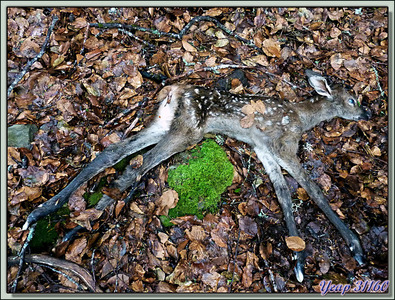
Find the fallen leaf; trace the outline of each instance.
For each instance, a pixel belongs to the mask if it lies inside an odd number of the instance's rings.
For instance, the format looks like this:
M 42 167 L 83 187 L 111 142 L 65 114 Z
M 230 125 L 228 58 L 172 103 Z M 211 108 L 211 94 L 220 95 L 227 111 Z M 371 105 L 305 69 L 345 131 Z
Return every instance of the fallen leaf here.
M 344 59 L 342 57 L 340 53 L 335 53 L 330 57 L 330 61 L 331 65 L 335 70 L 339 70 L 340 68 L 343 64 Z
M 277 41 L 271 38 L 267 39 L 265 39 L 262 43 L 262 49 L 266 55 L 272 57 L 276 57 L 280 58 L 281 56 L 281 51 L 280 42 Z
M 202 226 L 192 226 L 191 231 L 187 230 L 185 230 L 185 232 L 187 236 L 190 241 L 196 241 L 194 240 L 202 241 L 207 237 L 207 233 L 206 235 L 205 231 Z
M 227 39 L 218 39 L 215 44 L 215 47 L 224 47 L 229 44 L 229 40 Z
M 183 47 L 186 51 L 193 52 L 197 52 L 197 49 L 189 43 L 186 39 L 182 39 L 182 43 Z
M 203 14 L 204 15 L 205 15 L 209 16 L 214 17 L 218 16 L 222 14 L 222 9 L 220 8 L 212 8 L 210 9 Z
M 255 111 L 255 109 L 253 105 L 251 104 L 247 104 L 243 106 L 241 110 L 242 112 L 243 113 L 247 115 L 253 114 Z
M 254 114 L 250 114 L 244 117 L 240 120 L 240 124 L 242 128 L 250 128 L 254 123 Z
M 376 146 L 374 146 L 371 150 L 372 154 L 375 156 L 381 156 L 381 152 L 380 148 L 379 148 Z
M 302 251 L 305 249 L 305 244 L 304 240 L 297 236 L 290 236 L 285 238 L 286 243 L 288 248 L 292 250 L 297 252 Z
M 167 216 L 168 214 L 169 209 L 174 208 L 178 202 L 179 197 L 177 192 L 173 190 L 166 190 L 162 195 L 155 203 L 158 207 L 155 213 L 157 215 L 163 215 Z
M 257 100 L 256 102 L 252 101 L 251 102 L 252 107 L 253 105 L 254 110 L 263 115 L 265 113 L 266 109 L 265 104 L 261 101 L 263 100 Z
M 91 208 L 82 212 L 76 217 L 71 218 L 71 222 L 72 221 L 77 224 L 84 227 L 89 231 L 93 229 L 92 228 L 90 222 L 91 221 L 93 221 L 97 219 L 101 216 L 103 212 L 102 210 L 98 210 L 95 208 Z
M 86 27 L 88 24 L 87 20 L 85 19 L 87 18 L 79 17 L 75 19 L 71 24 L 74 28 L 78 29 Z

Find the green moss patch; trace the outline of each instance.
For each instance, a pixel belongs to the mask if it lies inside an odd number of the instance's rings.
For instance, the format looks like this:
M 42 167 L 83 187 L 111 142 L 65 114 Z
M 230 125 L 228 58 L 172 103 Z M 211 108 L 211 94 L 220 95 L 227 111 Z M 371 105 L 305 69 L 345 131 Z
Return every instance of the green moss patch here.
M 177 192 L 179 196 L 179 200 L 176 207 L 169 210 L 168 218 L 170 219 L 186 215 L 195 215 L 201 219 L 207 213 L 213 213 L 217 212 L 221 194 L 231 185 L 233 178 L 233 166 L 228 159 L 224 150 L 212 140 L 207 140 L 201 145 L 192 150 L 188 156 L 189 158 L 186 163 L 181 164 L 177 168 L 169 170 L 168 175 L 168 185 Z M 166 222 L 166 218 L 162 218 L 162 221 Z
M 54 246 L 59 236 L 57 232 L 55 227 L 58 222 L 58 219 L 61 218 L 61 219 L 70 214 L 70 211 L 65 204 L 65 206 L 57 211 L 52 218 L 49 216 L 42 219 L 38 221 L 35 229 L 35 233 L 30 243 L 30 245 L 32 252 L 38 252 L 47 251 Z

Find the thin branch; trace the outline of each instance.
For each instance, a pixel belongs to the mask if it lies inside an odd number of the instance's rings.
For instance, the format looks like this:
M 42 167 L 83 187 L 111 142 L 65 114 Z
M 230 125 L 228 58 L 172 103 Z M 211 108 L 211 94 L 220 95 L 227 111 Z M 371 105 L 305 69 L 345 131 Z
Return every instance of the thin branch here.
M 134 39 L 142 43 L 150 48 L 154 49 L 155 47 L 154 45 L 146 41 L 141 39 L 135 35 L 131 32 L 121 28 L 118 29 L 118 30 L 128 35 Z
M 26 262 L 38 264 L 52 269 L 53 271 L 58 272 L 65 276 L 70 280 L 80 286 L 66 274 L 53 268 L 59 268 L 70 271 L 71 273 L 75 275 L 84 282 L 87 287 L 93 292 L 100 292 L 100 288 L 96 286 L 95 282 L 91 274 L 84 268 L 73 262 L 53 257 L 46 255 L 35 254 L 31 255 L 26 255 L 25 258 Z M 16 257 L 8 257 L 7 261 L 9 265 L 14 265 L 18 263 L 19 257 L 15 256 Z
M 258 51 L 258 52 L 263 53 L 262 49 L 256 46 L 253 42 L 242 37 L 227 28 L 215 18 L 208 16 L 198 16 L 190 20 L 190 21 L 180 32 L 178 35 L 181 40 L 182 38 L 191 27 L 194 23 L 202 21 L 207 21 L 215 23 L 215 25 L 229 35 L 239 40 Z
M 166 85 L 176 81 L 178 81 L 183 78 L 190 76 L 192 74 L 199 72 L 205 72 L 210 71 L 215 72 L 221 69 L 229 69 L 227 68 L 234 69 L 253 69 L 256 67 L 250 66 L 240 65 L 224 64 L 223 65 L 219 65 L 211 67 L 203 67 L 196 69 L 192 69 L 184 73 L 165 80 L 164 85 Z
M 166 36 L 181 40 L 184 35 L 189 31 L 193 24 L 203 21 L 213 22 L 216 26 L 229 35 L 234 37 L 242 42 L 258 51 L 259 53 L 263 53 L 262 49 L 256 46 L 253 42 L 242 37 L 224 26 L 221 22 L 214 18 L 209 16 L 197 16 L 190 20 L 188 24 L 184 26 L 184 28 L 178 33 L 169 33 L 161 31 L 154 29 L 147 28 L 134 25 L 130 25 L 117 23 L 92 23 L 88 24 L 92 27 L 103 28 L 117 28 L 120 30 L 129 29 L 127 30 L 135 31 L 148 32 L 160 36 Z
M 20 251 L 18 256 L 15 258 L 18 259 L 19 257 L 19 264 L 18 271 L 17 273 L 11 289 L 11 292 L 14 293 L 16 292 L 17 285 L 19 276 L 21 272 L 23 264 L 25 260 L 25 253 L 28 246 L 30 242 L 34 235 L 36 224 L 37 226 L 37 222 L 30 227 L 30 229 L 29 233 Z
M 44 53 L 46 48 L 47 48 L 49 42 L 50 36 L 57 21 L 58 21 L 58 17 L 54 14 L 52 21 L 52 22 L 48 29 L 46 38 L 38 55 L 29 61 L 23 69 L 21 73 L 16 77 L 9 87 L 7 93 L 8 98 L 15 87 L 28 71 L 33 64 L 40 58 L 41 58 Z

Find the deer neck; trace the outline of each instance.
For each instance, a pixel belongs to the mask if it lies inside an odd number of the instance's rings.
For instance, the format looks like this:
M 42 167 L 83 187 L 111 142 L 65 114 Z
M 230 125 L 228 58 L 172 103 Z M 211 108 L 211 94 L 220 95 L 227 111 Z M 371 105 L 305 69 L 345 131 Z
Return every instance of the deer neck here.
M 302 124 L 303 131 L 307 131 L 311 129 L 321 123 L 321 122 L 329 120 L 333 118 L 337 115 L 336 108 L 332 105 L 328 105 L 331 101 L 322 98 L 318 100 L 314 98 L 309 99 L 311 100 L 304 101 L 297 104 L 295 109 L 298 114 Z

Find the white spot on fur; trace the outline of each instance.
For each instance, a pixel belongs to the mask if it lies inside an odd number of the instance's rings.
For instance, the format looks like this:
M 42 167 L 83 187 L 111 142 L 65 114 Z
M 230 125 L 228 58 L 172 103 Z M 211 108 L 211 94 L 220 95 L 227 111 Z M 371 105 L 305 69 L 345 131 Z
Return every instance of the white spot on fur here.
M 290 123 L 289 116 L 284 116 L 282 119 L 281 123 L 282 125 L 286 125 Z
M 155 125 L 162 129 L 163 130 L 169 130 L 172 122 L 173 122 L 175 111 L 178 105 L 178 98 L 177 93 L 170 93 L 168 94 L 172 96 L 171 97 L 170 101 L 167 101 L 167 99 L 163 100 L 160 105 L 156 115 Z
M 270 120 L 269 120 L 265 122 L 265 125 L 270 126 L 274 125 L 272 124 L 274 123 Z

